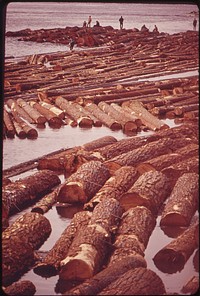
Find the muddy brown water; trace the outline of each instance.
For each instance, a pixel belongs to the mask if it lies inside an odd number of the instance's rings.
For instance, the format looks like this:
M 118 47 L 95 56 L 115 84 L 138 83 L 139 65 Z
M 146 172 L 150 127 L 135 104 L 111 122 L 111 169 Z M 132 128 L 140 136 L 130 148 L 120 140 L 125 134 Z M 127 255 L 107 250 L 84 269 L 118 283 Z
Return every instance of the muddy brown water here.
M 21 163 L 44 155 L 62 148 L 68 148 L 86 143 L 98 138 L 108 135 L 112 135 L 118 140 L 128 137 L 121 131 L 112 131 L 105 127 L 86 129 L 82 129 L 78 127 L 74 128 L 67 126 L 57 130 L 49 128 L 47 125 L 44 129 L 38 129 L 38 138 L 34 140 L 22 139 L 17 138 L 4 140 L 3 145 L 3 169 L 6 169 Z M 149 240 L 145 253 L 145 258 L 147 262 L 147 267 L 157 273 L 163 281 L 166 289 L 167 293 L 178 293 L 182 294 L 181 290 L 191 277 L 198 274 L 194 267 L 193 260 L 196 250 L 194 252 L 185 265 L 184 269 L 179 272 L 171 274 L 164 273 L 158 270 L 152 259 L 159 250 L 170 242 L 170 241 L 184 230 L 179 228 L 168 229 L 167 234 L 159 227 L 160 215 L 157 219 L 157 224 Z M 49 237 L 39 250 L 39 254 L 44 254 L 52 248 L 61 235 L 64 230 L 69 224 L 74 212 L 81 210 L 75 207 L 68 208 L 55 205 L 44 216 L 49 219 L 52 229 L 51 235 Z M 37 289 L 35 295 L 62 295 L 65 290 L 65 283 L 61 282 L 58 275 L 49 278 L 45 278 L 35 274 L 32 269 L 21 277 L 21 280 L 31 280 Z M 31 210 L 31 206 L 17 214 L 10 217 L 9 223 L 12 224 L 16 219 L 18 217 Z M 19 175 L 9 178 L 14 181 L 19 178 L 22 178 L 37 171 L 37 168 Z M 174 126 L 173 120 L 164 120 L 170 127 Z M 152 134 L 152 131 L 139 133 L 138 132 L 137 136 Z M 65 181 L 63 175 L 59 175 L 61 182 Z

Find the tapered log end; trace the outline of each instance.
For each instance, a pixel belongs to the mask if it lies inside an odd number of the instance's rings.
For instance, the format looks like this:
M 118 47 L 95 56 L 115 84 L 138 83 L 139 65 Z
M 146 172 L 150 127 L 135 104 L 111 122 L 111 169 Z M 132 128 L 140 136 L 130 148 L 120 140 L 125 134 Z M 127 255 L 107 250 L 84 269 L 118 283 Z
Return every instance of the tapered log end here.
M 93 125 L 93 120 L 89 119 L 91 118 L 85 117 L 83 117 L 79 119 L 78 122 L 79 126 L 85 128 L 91 128 Z
M 159 270 L 165 273 L 172 274 L 182 270 L 185 264 L 185 260 L 184 255 L 179 252 L 175 252 L 174 250 L 170 249 L 165 249 L 161 250 L 155 255 L 153 259 L 154 263 Z
M 30 129 L 27 134 L 27 138 L 30 139 L 34 139 L 38 137 L 38 133 L 37 130 L 33 129 Z
M 75 203 L 79 202 L 84 203 L 86 202 L 87 198 L 84 191 L 83 186 L 81 183 L 77 182 L 70 182 L 68 183 L 63 185 L 60 190 L 58 194 L 57 199 L 58 202 Z
M 112 123 L 112 125 L 110 127 L 111 130 L 118 130 L 122 129 L 122 125 L 119 123 L 117 122 L 116 122 Z
M 42 264 L 39 264 L 35 267 L 33 269 L 34 273 L 43 277 L 48 278 L 54 276 L 58 274 L 58 272 L 55 266 L 50 264 L 46 264 L 40 263 Z
M 160 222 L 160 226 L 184 226 L 182 227 L 188 226 L 190 221 L 188 221 L 188 219 L 181 214 L 177 212 L 178 213 L 172 212 L 174 213 L 169 213 L 165 215 L 165 216 L 161 218 Z
M 121 165 L 115 162 L 109 161 L 107 162 L 104 163 L 104 164 L 108 169 L 110 173 L 111 176 L 114 175 L 115 171 L 117 171 L 120 167 L 121 169 Z
M 67 264 L 62 267 L 60 272 L 59 275 L 61 279 L 70 280 L 70 279 L 77 280 L 83 280 L 91 278 L 93 275 L 93 270 L 92 266 L 83 260 L 79 259 L 71 259 Z
M 140 175 L 149 171 L 156 171 L 156 169 L 151 165 L 147 163 L 140 163 L 142 164 L 138 164 L 136 167 L 136 168 Z
M 126 193 L 122 195 L 119 201 L 120 201 L 120 204 L 123 208 L 126 211 L 131 208 L 138 206 L 144 206 L 148 208 L 150 208 L 150 206 L 147 200 L 146 201 L 143 197 L 136 193 Z

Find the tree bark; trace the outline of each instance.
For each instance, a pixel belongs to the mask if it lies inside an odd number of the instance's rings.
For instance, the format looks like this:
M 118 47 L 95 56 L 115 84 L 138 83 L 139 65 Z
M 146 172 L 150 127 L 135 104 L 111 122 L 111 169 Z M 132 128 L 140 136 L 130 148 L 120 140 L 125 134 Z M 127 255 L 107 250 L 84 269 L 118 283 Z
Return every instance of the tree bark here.
M 5 125 L 6 131 L 6 136 L 9 138 L 14 138 L 15 136 L 15 129 L 13 125 L 12 121 L 9 114 L 5 109 L 4 107 L 3 116 L 3 120 Z
M 89 161 L 80 166 L 76 172 L 69 177 L 60 189 L 58 194 L 57 201 L 60 202 L 65 202 L 70 203 L 79 202 L 84 203 L 90 200 L 103 185 L 110 175 L 108 169 L 99 161 Z
M 98 295 L 165 295 L 166 293 L 165 287 L 160 277 L 153 271 L 149 269 L 142 267 L 137 267 L 126 272 L 117 279 L 115 280 L 100 292 Z
M 103 124 L 108 127 L 112 130 L 120 130 L 122 127 L 120 123 L 116 121 L 115 120 L 115 119 L 110 116 L 109 116 L 101 110 L 98 106 L 93 103 L 90 103 L 86 105 L 85 108 L 87 110 L 90 112 L 101 121 L 102 121 Z
M 197 208 L 198 200 L 198 182 L 199 178 L 198 174 L 194 173 L 186 173 L 181 176 L 178 179 L 168 199 L 164 209 L 161 216 L 160 225 L 163 226 L 168 226 L 170 225 L 175 226 L 189 226 L 191 220 Z
M 47 254 L 45 258 L 34 267 L 34 273 L 35 273 L 44 277 L 50 277 L 55 275 L 58 274 L 60 266 L 60 261 L 66 257 L 69 249 L 73 240 L 75 237 L 79 229 L 87 225 L 88 225 L 90 219 L 92 214 L 90 212 L 86 211 L 83 211 L 76 213 L 65 230 L 63 232 L 60 237 L 52 248 Z
M 25 179 L 20 179 L 7 185 L 3 187 L 2 194 L 2 199 L 7 207 L 9 215 L 17 212 L 31 203 L 36 199 L 40 197 L 50 191 L 53 187 L 57 185 L 61 182 L 58 176 L 47 170 L 43 170 L 38 172 L 33 175 L 23 178 Z
M 189 293 L 190 295 L 194 295 L 198 293 L 199 287 L 199 277 L 197 276 L 193 276 L 183 287 L 181 291 L 181 292 L 186 294 Z
M 40 101 L 39 104 L 47 109 L 48 109 L 61 119 L 64 119 L 65 118 L 65 114 L 64 111 L 56 107 L 56 106 L 43 101 Z
M 84 209 L 87 209 L 92 210 L 93 208 L 107 197 L 111 198 L 115 198 L 116 200 L 120 200 L 121 195 L 127 191 L 133 184 L 137 179 L 138 178 L 138 174 L 137 169 L 136 171 L 134 167 L 128 166 L 124 166 L 115 172 L 113 176 L 109 178 L 90 201 L 84 205 Z
M 35 260 L 34 249 L 38 249 L 46 240 L 49 236 L 51 232 L 51 226 L 47 218 L 37 213 L 26 213 L 20 217 L 10 226 L 2 233 L 2 260 L 3 266 L 2 271 L 3 279 L 3 285 L 9 285 L 25 272 L 33 264 Z
M 127 271 L 131 269 L 134 269 L 138 267 L 146 267 L 146 263 L 143 257 L 139 256 L 140 255 L 137 255 L 133 256 L 127 256 L 118 262 L 112 264 L 107 267 L 92 277 L 92 278 L 85 281 L 81 284 L 74 288 L 64 293 L 64 295 L 96 295 L 115 280 L 125 273 Z
M 19 116 L 26 120 L 30 123 L 35 123 L 35 120 L 32 119 L 26 111 L 17 104 L 17 102 L 12 99 L 10 99 L 6 101 L 6 103 L 9 107 L 11 110 L 12 111 L 16 111 Z
M 17 104 L 27 112 L 29 116 L 33 119 L 35 123 L 42 124 L 46 123 L 46 118 L 42 115 L 35 109 L 28 104 L 25 100 L 21 99 L 17 99 Z
M 14 283 L 7 287 L 3 289 L 4 293 L 6 293 L 6 295 L 34 295 L 36 291 L 36 287 L 35 286 L 32 282 L 28 280 L 23 280 L 25 281 L 21 281 Z
M 87 151 L 90 151 L 101 148 L 102 147 L 107 147 L 109 145 L 117 142 L 117 139 L 115 137 L 111 136 L 106 136 L 99 138 L 90 142 L 86 143 L 82 145 L 82 148 Z
M 179 272 L 183 269 L 185 264 L 194 251 L 197 247 L 195 236 L 196 227 L 198 227 L 198 223 L 196 223 L 192 225 L 187 229 L 180 235 L 163 248 L 155 255 L 153 259 L 154 263 L 159 270 L 165 273 L 171 274 L 176 272 L 179 271 Z

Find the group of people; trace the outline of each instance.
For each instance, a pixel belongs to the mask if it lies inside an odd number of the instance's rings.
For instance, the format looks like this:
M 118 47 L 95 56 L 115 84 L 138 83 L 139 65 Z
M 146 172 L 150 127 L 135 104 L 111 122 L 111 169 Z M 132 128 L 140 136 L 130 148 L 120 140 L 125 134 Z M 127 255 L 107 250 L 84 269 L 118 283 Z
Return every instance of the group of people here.
M 84 28 L 87 27 L 91 27 L 92 19 L 91 15 L 90 17 L 89 15 L 87 23 L 86 21 L 83 22 L 83 26 Z M 98 22 L 97 20 L 95 26 L 94 24 L 95 27 L 100 26 L 99 20 Z

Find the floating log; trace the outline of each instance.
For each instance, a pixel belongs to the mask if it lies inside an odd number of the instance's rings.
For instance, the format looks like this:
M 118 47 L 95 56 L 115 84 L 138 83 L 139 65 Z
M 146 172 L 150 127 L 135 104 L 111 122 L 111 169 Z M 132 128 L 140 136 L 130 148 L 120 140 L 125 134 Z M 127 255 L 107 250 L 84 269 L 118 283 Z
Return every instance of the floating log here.
M 119 223 L 123 212 L 123 210 L 119 203 L 116 199 L 108 197 L 105 197 L 95 208 L 93 211 L 92 217 L 91 218 L 89 224 L 95 224 L 99 225 L 109 233 L 115 233 L 117 229 Z
M 4 293 L 7 295 L 34 295 L 36 292 L 36 288 L 34 284 L 30 281 L 28 280 L 24 280 L 22 281 L 21 281 L 14 283 L 7 287 L 3 289 Z
M 96 295 L 111 283 L 122 275 L 127 271 L 138 267 L 146 267 L 146 263 L 145 259 L 141 256 L 137 255 L 133 256 L 127 256 L 119 261 L 110 265 L 95 275 L 90 279 L 86 280 L 81 284 L 70 290 L 64 293 L 64 295 Z
M 125 113 L 119 112 L 110 105 L 102 101 L 98 104 L 98 106 L 102 111 L 106 113 L 110 116 L 112 117 L 118 122 L 122 125 L 123 132 L 125 133 L 133 131 L 137 131 L 138 126 L 137 125 L 132 119 L 126 117 Z
M 113 130 L 120 130 L 122 127 L 120 123 L 116 121 L 115 120 L 115 119 L 103 112 L 98 106 L 93 103 L 88 103 L 87 105 L 86 103 L 85 109 L 89 111 L 90 112 L 101 121 L 102 121 L 103 124 Z
M 199 277 L 197 276 L 193 276 L 183 287 L 181 290 L 181 292 L 185 294 L 189 293 L 191 295 L 197 294 L 197 293 L 199 289 Z
M 86 143 L 82 145 L 82 148 L 87 151 L 91 151 L 102 147 L 106 147 L 106 146 L 117 142 L 117 139 L 115 137 L 111 136 L 105 136 L 100 138 L 99 138 L 90 142 Z
M 170 166 L 163 169 L 162 170 L 163 173 L 169 178 L 171 185 L 172 189 L 179 177 L 185 173 L 197 173 L 198 175 L 199 169 L 199 157 L 197 156 L 192 156 L 194 157 L 187 158 Z
M 92 125 L 92 121 L 89 117 L 84 115 L 81 111 L 76 108 L 76 106 L 72 104 L 64 98 L 60 96 L 58 96 L 55 101 L 55 104 L 60 108 L 63 110 L 72 117 L 72 119 L 76 121 L 80 127 L 91 127 Z
M 27 270 L 33 264 L 35 260 L 34 249 L 38 249 L 46 240 L 49 236 L 51 232 L 51 226 L 48 219 L 42 215 L 35 213 L 26 213 L 20 217 L 10 226 L 2 233 L 2 264 L 3 262 L 2 275 L 3 285 L 8 286 Z
M 76 235 L 70 247 L 66 257 L 60 263 L 61 268 L 59 274 L 59 278 L 67 280 L 84 280 L 90 278 L 95 274 L 100 271 L 104 263 L 104 261 L 108 253 L 109 249 L 108 247 L 110 243 L 110 236 L 108 232 L 104 228 L 97 224 L 93 224 L 80 229 Z
M 84 205 L 84 209 L 92 210 L 97 204 L 106 198 L 115 198 L 116 200 L 120 200 L 121 195 L 127 191 L 133 184 L 137 179 L 138 177 L 138 173 L 135 169 L 134 167 L 128 166 L 124 166 L 115 172 L 113 176 L 109 178 L 90 201 Z
M 57 185 L 61 182 L 58 176 L 50 171 L 46 170 L 38 172 L 33 175 L 25 177 L 24 179 L 20 179 L 7 185 L 3 187 L 2 194 L 2 198 L 7 208 L 9 215 L 11 215 L 16 212 L 21 211 L 21 209 L 33 202 L 33 201 L 42 195 L 50 191 L 53 187 Z
M 194 144 L 192 143 L 176 150 L 176 153 L 171 153 L 158 156 L 136 166 L 137 171 L 141 174 L 143 174 L 143 173 L 151 170 L 155 170 L 160 171 L 165 168 L 180 161 L 193 156 L 198 155 L 198 151 L 199 147 L 198 144 Z
M 117 279 L 115 280 L 100 292 L 98 295 L 165 295 L 166 293 L 165 287 L 160 277 L 153 271 L 149 269 L 142 267 L 137 267 L 126 272 Z
M 3 120 L 5 125 L 6 131 L 6 136 L 9 138 L 14 138 L 15 134 L 15 129 L 13 125 L 12 121 L 9 114 L 5 109 L 4 107 L 3 116 Z
M 32 101 L 29 101 L 30 106 L 32 106 L 34 108 L 47 119 L 48 122 L 50 127 L 55 128 L 60 128 L 62 125 L 62 119 L 56 115 L 50 110 L 46 108 L 40 104 L 36 102 Z
M 13 127 L 14 125 L 16 135 L 21 139 L 25 139 L 26 138 L 26 134 L 25 132 L 18 122 L 15 121 L 15 119 L 12 119 Z
M 161 129 L 169 128 L 169 126 L 154 116 L 146 109 L 143 106 L 140 102 L 136 101 L 131 101 L 129 107 L 134 111 L 136 116 L 140 119 L 143 124 L 149 127 L 153 131 Z M 123 108 L 123 103 L 122 106 Z
M 198 190 L 198 182 L 199 178 L 198 174 L 194 173 L 186 173 L 181 176 L 178 179 L 168 199 L 161 216 L 160 225 L 163 226 L 167 226 L 171 225 L 176 226 L 188 226 L 197 208 Z
M 175 107 L 174 111 L 176 115 L 181 116 L 179 115 L 183 115 L 183 113 L 191 111 L 198 110 L 199 108 L 199 104 L 189 104 L 191 105 L 186 105 L 178 107 Z
M 17 104 L 26 111 L 29 115 L 34 121 L 34 122 L 39 124 L 43 124 L 47 121 L 45 117 L 42 115 L 35 109 L 28 104 L 25 100 L 21 99 L 17 99 Z
M 81 165 L 75 173 L 70 176 L 60 189 L 58 194 L 57 201 L 71 203 L 78 202 L 84 203 L 90 200 L 103 185 L 110 175 L 108 169 L 99 161 L 90 161 Z
M 177 238 L 173 240 L 156 254 L 153 259 L 154 263 L 159 270 L 165 273 L 171 274 L 176 272 L 179 271 L 179 272 L 183 269 L 185 264 L 194 251 L 197 247 L 196 241 L 195 238 L 195 233 L 197 226 L 198 228 L 198 223 L 194 223 L 180 235 Z
M 61 119 L 64 119 L 65 117 L 64 111 L 56 107 L 56 106 L 46 102 L 47 101 L 39 101 L 39 104 L 47 109 L 48 109 Z
M 66 257 L 70 246 L 79 228 L 86 226 L 88 224 L 92 214 L 90 212 L 86 211 L 82 211 L 77 213 L 76 213 L 65 230 L 63 232 L 60 237 L 52 248 L 47 254 L 45 258 L 35 266 L 33 270 L 34 272 L 35 273 L 44 277 L 50 277 L 55 275 L 58 274 L 59 269 L 60 265 L 60 261 Z
M 160 155 L 169 153 L 171 152 L 171 148 L 173 144 L 173 140 L 169 138 L 162 138 L 162 139 L 148 143 L 147 144 L 143 146 L 124 153 L 104 162 L 105 166 L 107 166 L 111 173 L 118 169 L 122 166 L 134 166 L 145 160 L 147 160 Z
M 32 119 L 26 111 L 17 104 L 17 102 L 12 99 L 8 99 L 6 102 L 6 103 L 9 107 L 11 110 L 12 111 L 16 111 L 18 115 L 30 123 L 35 123 L 35 120 Z
M 153 214 L 157 215 L 160 208 L 163 203 L 170 193 L 170 184 L 168 179 L 163 173 L 156 171 L 150 171 L 141 175 L 129 190 L 120 197 L 120 203 L 125 210 L 129 209 L 129 208 L 142 205 L 148 208 Z
M 124 106 L 123 108 L 115 103 L 111 103 L 111 106 L 120 112 L 125 116 L 128 117 L 128 118 L 136 123 L 137 127 L 140 127 L 142 124 L 141 119 L 140 119 L 136 116 L 135 115 L 133 110 L 127 106 Z

